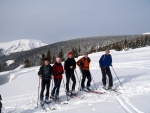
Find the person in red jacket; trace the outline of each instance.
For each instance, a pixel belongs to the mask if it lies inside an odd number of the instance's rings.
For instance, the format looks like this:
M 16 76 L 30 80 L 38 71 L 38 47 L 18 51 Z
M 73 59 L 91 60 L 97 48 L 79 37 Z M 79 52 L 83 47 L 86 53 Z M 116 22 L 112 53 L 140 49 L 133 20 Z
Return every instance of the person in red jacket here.
M 56 99 L 60 98 L 59 97 L 59 91 L 62 79 L 63 76 L 61 75 L 65 72 L 64 71 L 63 67 L 61 63 L 61 59 L 60 58 L 56 58 L 56 62 L 54 63 L 53 68 L 54 82 L 54 87 L 51 94 L 51 98 Z

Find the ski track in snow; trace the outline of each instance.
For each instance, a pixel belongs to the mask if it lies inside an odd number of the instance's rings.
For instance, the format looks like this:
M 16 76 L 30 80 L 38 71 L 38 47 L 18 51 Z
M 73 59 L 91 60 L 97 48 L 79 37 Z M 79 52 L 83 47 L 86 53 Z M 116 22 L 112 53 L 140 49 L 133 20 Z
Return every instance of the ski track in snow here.
M 136 96 L 149 95 L 150 91 L 150 61 L 149 57 L 150 55 L 149 50 L 150 52 L 150 47 L 143 48 L 139 48 L 134 50 L 117 52 L 112 50 L 113 62 L 115 70 L 119 77 L 124 87 L 125 91 L 121 88 L 115 75 L 112 69 L 114 84 L 118 91 L 123 94 L 118 95 L 114 92 L 108 91 L 104 94 L 99 95 L 90 93 L 80 92 L 77 94 L 84 99 L 78 98 L 74 98 L 69 101 L 67 106 L 62 103 L 52 101 L 51 106 L 56 107 L 57 109 L 53 111 L 46 104 L 45 106 L 48 112 L 58 112 L 63 113 L 73 109 L 77 112 L 83 112 L 81 109 L 85 107 L 89 109 L 89 111 L 97 113 L 102 113 L 99 107 L 93 107 L 97 105 L 102 106 L 103 103 L 110 104 L 107 109 L 108 111 L 111 112 L 111 107 L 114 105 L 116 110 L 114 112 L 118 113 L 124 111 L 124 113 L 148 113 L 150 107 L 148 100 L 144 101 L 138 98 L 136 99 L 140 105 L 145 106 L 140 108 L 135 103 L 130 100 Z M 0 93 L 2 94 L 3 100 L 2 102 L 4 107 L 3 109 L 4 113 L 42 113 L 43 111 L 41 108 L 35 109 L 37 105 L 37 91 L 38 81 L 37 72 L 40 67 L 33 67 L 31 68 L 14 70 L 12 71 L 0 73 Z M 105 91 L 100 87 L 102 86 L 101 79 L 101 73 L 98 63 L 99 57 L 104 53 L 100 52 L 100 53 L 91 54 L 90 56 L 92 60 L 91 65 L 91 73 L 95 81 L 99 91 Z M 62 101 L 66 101 L 65 91 L 64 86 L 62 81 L 60 92 L 60 97 Z M 78 91 L 78 86 L 79 84 L 77 79 L 76 91 Z M 79 69 L 77 69 L 78 76 L 81 76 Z M 95 88 L 92 81 L 91 82 L 93 90 Z M 10 94 L 8 94 L 8 89 L 13 91 L 9 91 Z M 141 109 L 145 107 L 148 109 Z M 15 90 L 14 86 L 17 87 Z M 110 111 L 109 110 L 109 106 L 110 107 Z M 65 74 L 64 77 L 65 80 Z

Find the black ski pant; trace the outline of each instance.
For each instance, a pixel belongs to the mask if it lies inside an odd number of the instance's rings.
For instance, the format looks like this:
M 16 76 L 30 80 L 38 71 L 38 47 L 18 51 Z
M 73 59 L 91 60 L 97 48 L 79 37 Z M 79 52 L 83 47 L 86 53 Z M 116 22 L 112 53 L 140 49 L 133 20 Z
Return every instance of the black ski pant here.
M 105 86 L 107 82 L 106 81 L 107 77 L 105 76 L 107 75 L 109 79 L 109 86 L 112 87 L 113 85 L 113 79 L 110 68 L 105 67 L 101 67 L 102 77 L 103 86 L 104 84 Z
M 72 73 L 66 73 L 66 89 L 68 93 L 69 91 L 69 87 L 70 79 L 71 79 L 73 83 L 72 84 L 72 91 L 75 91 L 76 81 L 76 79 L 74 73 L 70 74 Z
M 87 87 L 91 86 L 90 82 L 91 84 L 91 74 L 89 70 L 82 70 L 82 76 L 81 87 L 84 88 L 85 87 L 85 83 L 84 85 L 86 78 L 88 79 L 86 87 L 87 85 Z
M 1 113 L 2 105 L 1 100 L 0 103 L 0 113 Z
M 50 83 L 50 79 L 45 79 L 47 80 L 42 79 L 41 86 L 41 88 L 40 99 L 43 100 L 45 88 L 46 86 L 46 93 L 45 98 L 48 99 L 49 97 L 49 93 Z
M 59 95 L 59 91 L 62 79 L 63 78 L 54 78 L 54 87 L 52 91 L 52 94 L 50 95 L 54 96 L 55 94 L 58 95 Z
M 2 108 L 2 104 L 0 100 L 0 113 L 1 113 Z

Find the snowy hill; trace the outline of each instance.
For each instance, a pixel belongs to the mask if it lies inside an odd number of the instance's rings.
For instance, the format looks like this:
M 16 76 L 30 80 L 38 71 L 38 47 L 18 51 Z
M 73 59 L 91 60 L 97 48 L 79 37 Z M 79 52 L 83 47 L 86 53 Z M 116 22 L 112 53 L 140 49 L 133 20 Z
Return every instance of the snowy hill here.
M 5 55 L 10 55 L 8 54 L 18 52 L 30 50 L 36 48 L 47 45 L 47 44 L 40 42 L 42 41 L 27 39 L 19 39 L 21 40 L 17 40 L 13 41 L 4 43 L 0 43 L 0 49 L 2 49 L 2 54 Z
M 143 33 L 143 35 L 150 35 L 150 32 L 145 32 L 147 33 Z
M 79 97 L 70 99 L 67 105 L 63 104 L 66 100 L 65 91 L 63 82 L 62 81 L 60 92 L 60 101 L 54 102 L 54 101 L 49 105 L 58 109 L 51 111 L 47 104 L 45 106 L 49 113 L 53 112 L 54 113 L 84 113 L 82 112 L 91 113 L 149 113 L 150 111 L 150 57 L 149 59 L 150 53 L 150 47 L 143 47 L 145 48 L 140 48 L 132 50 L 126 51 L 120 51 L 120 52 L 112 50 L 111 53 L 113 60 L 113 66 L 121 81 L 125 90 L 125 91 L 121 88 L 119 83 L 112 69 L 113 78 L 114 82 L 114 86 L 115 86 L 117 90 L 123 94 L 118 95 L 113 92 L 106 92 L 103 94 L 95 94 L 83 92 L 78 92 Z M 42 113 L 43 111 L 41 108 L 35 109 L 37 104 L 38 77 L 37 74 L 39 67 L 31 67 L 33 68 L 22 69 L 18 69 L 11 71 L 0 73 L 0 93 L 3 98 L 2 104 L 3 102 L 3 111 L 7 113 Z M 100 52 L 98 53 L 90 54 L 89 56 L 91 59 L 91 73 L 96 83 L 98 91 L 105 92 L 102 88 L 101 77 L 101 73 L 98 62 L 100 57 L 104 52 Z M 77 71 L 79 78 L 81 75 L 79 69 L 77 67 Z M 78 89 L 79 83 L 77 78 L 76 92 Z M 92 81 L 92 83 L 92 89 L 96 90 Z M 65 80 L 65 74 L 64 77 Z

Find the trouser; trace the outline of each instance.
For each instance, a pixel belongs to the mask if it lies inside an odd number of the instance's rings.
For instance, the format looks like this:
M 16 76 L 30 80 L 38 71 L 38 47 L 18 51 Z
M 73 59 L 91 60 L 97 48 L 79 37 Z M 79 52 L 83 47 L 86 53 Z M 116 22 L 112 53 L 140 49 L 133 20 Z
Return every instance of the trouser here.
M 76 81 L 76 79 L 74 73 L 71 74 L 67 73 L 66 74 L 66 89 L 68 93 L 69 91 L 69 87 L 70 77 L 73 83 L 72 86 L 72 91 L 75 91 Z
M 2 105 L 1 100 L 0 103 L 0 113 L 1 113 Z
M 109 85 L 110 87 L 113 86 L 113 79 L 110 68 L 105 67 L 101 67 L 102 77 L 103 86 L 104 85 L 106 85 L 106 79 L 107 79 L 106 75 L 108 75 L 109 81 Z
M 82 70 L 82 76 L 81 87 L 84 88 L 85 87 L 84 82 L 85 84 L 86 77 L 88 79 L 86 87 L 87 85 L 87 87 L 91 86 L 90 82 L 91 84 L 91 74 L 89 70 Z
M 43 100 L 45 88 L 46 86 L 46 92 L 45 99 L 48 99 L 49 97 L 49 93 L 50 83 L 50 79 L 46 80 L 42 79 L 41 86 L 41 88 L 40 99 Z
M 54 87 L 52 91 L 52 94 L 50 95 L 54 96 L 55 94 L 58 95 L 59 95 L 59 91 L 62 79 L 63 78 L 54 78 Z

